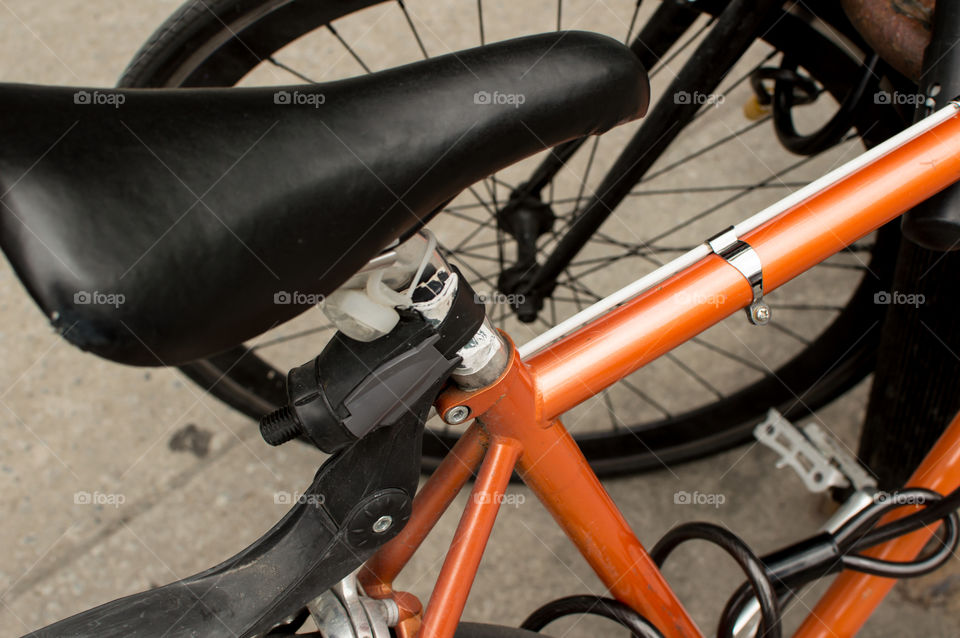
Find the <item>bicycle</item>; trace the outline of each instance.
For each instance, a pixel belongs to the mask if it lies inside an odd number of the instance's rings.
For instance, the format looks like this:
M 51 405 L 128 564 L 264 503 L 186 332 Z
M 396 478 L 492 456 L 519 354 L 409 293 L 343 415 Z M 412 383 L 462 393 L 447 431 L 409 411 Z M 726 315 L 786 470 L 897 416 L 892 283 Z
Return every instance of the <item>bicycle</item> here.
M 555 157 L 547 153 L 485 181 L 449 204 L 439 222 L 446 252 L 484 298 L 490 300 L 496 326 L 528 340 L 701 240 L 714 223 L 734 223 L 742 204 L 760 208 L 774 200 L 777 189 L 797 187 L 837 162 L 857 144 L 875 145 L 906 125 L 901 106 L 864 100 L 845 119 L 856 131 L 841 144 L 822 143 L 803 149 L 804 154 L 756 158 L 735 141 L 765 134 L 774 112 L 744 125 L 736 102 L 745 100 L 756 72 L 776 69 L 773 56 L 782 52 L 797 61 L 821 100 L 807 108 L 813 95 L 799 96 L 788 115 L 807 126 L 831 119 L 831 101 L 852 103 L 851 88 L 874 73 L 893 78 L 893 91 L 906 92 L 896 71 L 869 70 L 847 41 L 870 50 L 833 2 L 812 4 L 824 28 L 801 5 L 763 17 L 763 11 L 748 11 L 753 22 L 743 23 L 736 8 L 725 21 L 720 14 L 726 3 L 652 3 L 643 7 L 631 1 L 597 29 L 626 41 L 663 87 L 642 130 L 618 129 L 587 144 L 571 143 Z M 879 332 L 867 328 L 882 320 L 885 309 L 874 304 L 874 295 L 891 288 L 898 235 L 890 228 L 875 239 L 866 239 L 813 273 L 818 281 L 796 285 L 795 292 L 776 303 L 781 321 L 748 351 L 722 334 L 709 333 L 612 388 L 568 416 L 579 444 L 601 476 L 629 473 L 704 456 L 747 441 L 769 403 L 795 419 L 843 394 L 873 369 Z M 125 87 L 232 86 L 251 73 L 272 82 L 313 80 L 313 71 L 337 79 L 513 36 L 552 29 L 578 17 L 548 12 L 510 13 L 514 29 L 493 23 L 507 7 L 458 2 L 444 9 L 417 10 L 409 3 L 371 2 L 347 5 L 289 1 L 281 11 L 269 11 L 270 3 L 225 2 L 185 4 L 140 51 L 119 83 Z M 254 420 L 285 402 L 284 373 L 298 360 L 304 339 L 324 340 L 334 333 L 326 319 L 309 316 L 258 339 L 182 368 L 189 378 Z M 459 434 L 434 419 L 425 437 L 424 468 L 435 468 Z M 732 152 L 744 169 L 743 182 L 709 181 L 698 192 L 689 186 Z M 386 53 L 361 45 L 370 25 L 388 31 L 402 30 L 405 37 Z M 683 217 L 675 225 L 647 229 L 646 209 L 675 208 Z M 530 276 L 548 261 L 567 266 L 559 276 L 543 276 L 532 293 Z M 715 92 L 723 106 L 675 103 L 674 95 L 697 97 Z M 690 365 L 698 357 L 709 357 L 717 373 L 707 378 Z M 621 223 L 595 228 L 609 209 Z M 619 156 L 620 166 L 636 165 L 628 179 L 611 162 Z M 524 309 L 508 302 L 521 294 L 528 299 Z M 614 183 L 630 187 L 629 195 L 608 187 Z M 570 231 L 575 213 L 583 230 Z M 726 75 L 727 81 L 716 89 L 707 88 Z M 600 203 L 593 193 L 609 193 Z
M 485 363 L 495 362 L 494 368 L 501 367 L 494 379 L 479 377 L 483 382 L 480 389 L 468 395 L 459 394 L 455 391 L 449 391 L 442 395 L 439 403 L 440 413 L 445 416 L 455 425 L 463 422 L 466 418 L 460 418 L 464 409 L 468 410 L 467 415 L 474 415 L 483 417 L 487 428 L 494 436 L 490 452 L 481 474 L 481 478 L 475 490 L 475 497 L 468 511 L 468 517 L 475 517 L 476 523 L 465 526 L 465 533 L 474 535 L 479 534 L 478 538 L 482 537 L 483 526 L 487 523 L 492 523 L 490 517 L 494 510 L 506 481 L 509 477 L 513 464 L 520 455 L 520 449 L 511 439 L 515 437 L 522 442 L 524 449 L 524 454 L 532 454 L 531 450 L 545 442 L 536 440 L 541 436 L 548 439 L 547 444 L 559 446 L 558 458 L 563 459 L 566 454 L 566 462 L 551 463 L 552 470 L 538 477 L 534 471 L 527 471 L 528 478 L 534 481 L 542 481 L 548 489 L 542 490 L 546 501 L 557 497 L 556 490 L 549 484 L 566 482 L 568 477 L 561 474 L 573 468 L 584 480 L 580 489 L 593 498 L 584 502 L 599 502 L 606 506 L 605 500 L 602 496 L 602 491 L 595 479 L 591 479 L 592 474 L 580 457 L 576 457 L 575 446 L 563 435 L 561 427 L 553 426 L 553 434 L 547 435 L 531 431 L 507 429 L 514 417 L 511 410 L 522 411 L 529 411 L 536 405 L 537 401 L 529 401 L 530 370 L 519 363 L 516 350 L 509 346 L 507 342 L 501 342 L 496 352 L 503 354 L 505 358 L 499 358 L 493 355 Z M 619 321 L 628 322 L 632 320 L 636 321 L 641 314 L 645 317 L 655 316 L 651 309 L 656 308 L 658 304 L 669 303 L 674 306 L 669 314 L 676 315 L 675 305 L 679 302 L 683 306 L 687 306 L 688 310 L 685 314 L 693 325 L 697 320 L 704 321 L 715 319 L 725 313 L 730 313 L 742 306 L 752 303 L 754 307 L 753 320 L 762 320 L 763 314 L 758 309 L 763 308 L 762 297 L 757 295 L 757 284 L 749 281 L 755 274 L 750 277 L 738 269 L 730 269 L 727 264 L 719 260 L 719 256 L 723 256 L 725 260 L 732 261 L 736 258 L 731 253 L 727 252 L 731 245 L 738 246 L 735 242 L 722 241 L 724 237 L 718 237 L 713 239 L 716 245 L 711 247 L 718 257 L 709 259 L 710 265 L 709 269 L 701 264 L 700 274 L 704 274 L 703 281 L 696 277 L 688 277 L 701 288 L 696 288 L 693 284 L 686 288 L 686 282 L 675 280 L 670 283 L 683 294 L 668 296 L 662 289 L 632 300 L 617 311 L 605 317 L 602 324 L 592 324 L 591 327 L 595 330 L 599 327 L 604 328 L 604 338 L 609 343 L 615 343 L 618 348 L 636 341 L 635 347 L 639 349 L 645 346 L 635 333 L 629 335 L 629 339 L 624 339 L 623 334 L 613 329 Z M 841 192 L 857 179 L 864 179 L 864 173 L 881 170 L 875 165 L 886 163 L 886 170 L 902 170 L 906 164 L 910 164 L 902 155 L 912 159 L 916 159 L 915 153 L 925 159 L 934 158 L 941 159 L 946 158 L 937 169 L 919 169 L 914 166 L 914 171 L 906 177 L 917 182 L 923 182 L 922 188 L 913 189 L 914 183 L 907 181 L 890 186 L 890 191 L 904 198 L 897 202 L 897 206 L 903 206 L 905 201 L 922 201 L 923 196 L 936 189 L 949 183 L 952 167 L 949 163 L 950 157 L 949 143 L 941 141 L 939 147 L 933 142 L 929 140 L 931 136 L 922 134 L 934 129 L 941 134 L 947 134 L 952 133 L 956 126 L 952 121 L 954 117 L 954 112 L 940 113 L 940 119 L 925 122 L 923 126 L 912 130 L 909 135 L 903 136 L 885 145 L 866 158 L 877 162 L 868 165 L 864 159 L 859 164 L 845 167 L 847 172 L 844 177 L 844 170 L 833 174 L 831 178 L 821 182 L 812 189 L 807 189 L 806 194 L 818 192 L 826 183 L 830 183 L 829 192 L 834 195 L 837 190 Z M 459 281 L 449 277 L 451 270 L 442 268 L 443 262 L 441 255 L 435 260 L 428 242 L 427 249 L 417 252 L 430 257 L 430 261 L 435 267 L 431 277 L 446 273 L 448 277 L 440 291 L 453 295 L 466 295 L 466 305 L 463 299 L 454 298 L 453 303 L 459 303 L 463 308 L 462 315 L 457 315 L 458 321 L 464 321 L 464 316 L 470 320 L 466 323 L 471 329 L 464 331 L 454 331 L 452 335 L 444 334 L 445 322 L 446 316 L 441 318 L 439 330 L 434 326 L 424 325 L 422 320 L 408 314 L 398 318 L 400 328 L 398 332 L 390 331 L 394 339 L 401 339 L 404 349 L 408 349 L 412 341 L 425 336 L 418 345 L 422 344 L 431 339 L 430 345 L 447 341 L 453 341 L 443 345 L 447 355 L 465 345 L 459 341 L 472 335 L 478 326 L 482 325 L 483 319 L 477 315 L 475 307 L 471 313 L 470 302 L 470 295 L 465 292 L 469 290 L 465 284 L 457 288 L 460 292 L 447 290 L 452 287 L 448 283 Z M 551 406 L 548 410 L 549 415 L 559 414 L 568 403 L 575 402 L 585 394 L 592 392 L 592 388 L 577 388 L 575 382 L 570 380 L 576 377 L 567 370 L 556 371 L 551 369 L 547 355 L 565 352 L 579 352 L 578 357 L 570 365 L 582 362 L 589 362 L 589 349 L 579 350 L 582 343 L 578 343 L 576 339 L 569 339 L 560 341 L 539 355 L 542 361 L 548 361 L 538 373 L 544 375 L 547 379 L 552 374 L 553 378 L 565 382 L 567 386 L 554 391 L 552 397 L 548 395 L 544 400 L 544 405 Z M 400 490 L 408 494 L 412 493 L 410 486 L 411 476 L 415 477 L 416 468 L 409 461 L 417 455 L 418 449 L 417 440 L 410 441 L 410 435 L 423 420 L 425 415 L 425 409 L 434 401 L 431 395 L 430 400 L 418 406 L 419 412 L 412 414 L 415 418 L 408 424 L 396 428 L 389 436 L 393 444 L 391 452 L 396 455 L 407 457 L 406 467 L 398 468 L 399 472 L 402 476 L 394 477 L 395 482 L 405 483 L 406 490 Z M 577 367 L 577 373 L 581 374 L 580 379 L 600 379 L 595 383 L 601 383 L 609 377 L 622 373 L 627 366 L 640 365 L 645 361 L 644 357 L 651 357 L 659 351 L 646 351 L 643 357 L 633 356 L 626 356 L 634 353 L 623 352 L 615 365 L 611 361 L 601 362 L 595 362 L 587 366 Z M 421 498 L 421 504 L 418 511 L 425 511 L 428 520 L 433 514 L 430 507 L 422 505 L 422 503 L 429 503 L 432 494 L 434 500 L 438 498 L 442 501 L 449 494 L 451 487 L 456 485 L 461 480 L 456 476 L 461 476 L 464 483 L 469 472 L 465 472 L 455 461 L 437 471 L 436 478 L 431 484 L 440 486 L 439 490 L 435 489 L 424 492 Z M 374 495 L 379 499 L 383 497 L 377 504 L 389 507 L 397 507 L 396 513 L 388 508 L 389 514 L 383 514 L 370 521 L 370 528 L 374 534 L 383 533 L 396 528 L 393 524 L 398 520 L 405 520 L 405 507 L 409 506 L 395 490 L 388 494 L 378 493 Z M 327 471 L 331 471 L 334 466 L 348 464 L 353 460 L 362 461 L 368 464 L 373 464 L 373 456 L 366 456 L 363 460 L 361 452 L 369 452 L 384 445 L 383 439 L 388 437 L 386 429 L 382 429 L 365 437 L 361 437 L 356 445 L 350 448 L 354 453 L 354 457 L 340 456 L 338 462 L 334 462 Z M 353 445 L 350 434 L 357 434 L 351 429 L 347 428 L 347 432 L 337 428 L 327 431 L 319 430 L 315 431 L 311 430 L 302 433 L 311 438 L 323 434 L 324 438 L 320 440 L 320 447 L 336 449 L 345 444 Z M 760 286 L 760 292 L 767 292 L 781 283 L 786 277 L 778 273 L 778 269 L 792 268 L 797 270 L 800 266 L 782 266 L 775 258 L 770 261 L 763 259 L 763 282 Z M 461 458 L 476 458 L 479 464 L 481 434 L 479 426 L 474 426 L 467 436 L 458 442 L 458 453 Z M 393 595 L 388 586 L 390 581 L 383 572 L 377 573 L 375 562 L 371 568 L 371 572 L 377 576 L 377 580 L 370 580 L 369 576 L 364 576 L 367 593 L 376 592 L 383 595 Z M 458 583 L 452 580 L 448 580 L 446 584 L 439 587 L 441 597 L 437 600 L 446 601 L 447 608 L 455 608 L 458 600 L 462 598 L 451 585 L 459 584 L 462 593 L 462 580 Z M 766 257 L 764 253 L 765 246 L 763 230 L 755 232 L 737 233 L 744 239 L 748 239 L 752 250 Z M 569 527 L 578 529 L 582 535 L 587 531 L 583 525 L 576 525 L 577 518 L 597 514 L 595 510 L 577 512 L 565 509 L 562 514 Z M 150 350 L 145 343 L 136 344 L 131 342 L 120 344 L 114 340 L 110 340 L 102 346 L 111 349 L 120 346 L 127 346 L 126 356 L 143 356 L 143 348 Z M 278 414 L 273 421 L 268 421 L 264 430 L 266 434 L 282 432 L 285 427 L 292 427 L 289 415 Z M 436 622 L 445 623 L 448 629 L 451 617 L 456 624 L 455 614 L 448 615 L 445 620 L 436 621 L 436 611 L 431 617 L 430 610 L 435 607 L 428 607 L 427 615 L 423 618 L 427 625 L 426 631 L 444 631 L 443 624 L 430 624 Z M 416 614 L 410 606 L 404 608 L 404 604 L 412 605 L 411 601 L 398 597 L 395 601 L 399 623 L 401 614 L 408 614 L 401 622 L 416 620 Z M 621 533 L 625 530 L 622 522 L 617 522 L 615 512 L 608 507 L 599 507 L 601 520 L 608 520 L 611 524 L 611 529 L 618 529 Z M 650 613 L 650 601 L 638 600 L 631 600 L 641 611 L 645 611 L 650 618 L 657 618 L 661 622 L 654 623 L 659 625 L 666 619 L 662 614 Z M 435 384 L 450 373 L 451 369 L 442 369 L 444 365 L 435 358 L 431 362 L 437 367 L 431 368 L 439 377 L 429 377 Z M 703 298 L 703 294 L 708 292 L 718 299 L 717 295 L 724 295 L 724 302 L 717 304 L 703 304 L 696 301 Z M 423 527 L 416 524 L 417 517 L 414 521 L 407 525 L 402 532 L 408 540 L 412 534 L 415 537 Z M 47 97 L 54 100 L 61 100 L 65 97 L 72 97 L 76 100 L 77 92 L 55 91 L 51 90 Z M 567 44 L 576 48 L 577 44 L 589 48 L 590 39 L 573 34 Z M 798 224 L 803 225 L 795 219 L 791 221 L 787 216 L 777 219 L 789 227 L 792 235 L 791 239 L 796 240 L 797 234 L 795 230 Z M 252 91 L 247 94 L 251 99 L 255 96 L 261 100 L 267 97 L 272 97 L 275 104 L 279 94 L 275 90 L 270 93 Z M 394 255 L 386 254 L 381 256 L 389 263 L 396 264 L 405 260 L 405 256 L 398 250 Z M 496 395 L 502 387 L 510 386 L 507 401 L 502 400 L 494 406 L 487 404 L 496 400 Z M 391 355 L 395 354 L 398 350 L 394 349 L 386 353 L 366 351 L 373 359 L 381 362 L 385 356 L 389 361 Z M 429 267 L 428 261 L 419 263 L 414 260 L 409 263 L 414 264 L 418 267 L 412 280 L 415 284 L 421 281 L 421 266 Z M 390 549 L 378 557 L 387 567 L 383 568 L 388 572 L 397 566 L 390 564 Z M 782 231 L 772 230 L 767 227 L 767 241 L 773 242 L 780 239 Z M 309 507 L 317 504 L 308 502 L 305 507 L 294 508 L 304 519 L 308 518 Z M 343 585 L 339 591 L 343 600 L 354 600 L 351 596 L 347 585 Z M 793 248 L 789 255 L 793 256 L 807 252 L 802 240 L 799 246 Z M 477 542 L 467 542 L 462 545 L 472 554 L 481 543 Z M 482 61 L 484 55 L 494 55 L 498 48 L 493 47 L 483 52 L 474 54 Z M 536 53 L 542 52 L 543 48 L 559 40 L 541 40 L 539 50 L 533 47 Z M 453 554 L 453 560 L 470 562 L 469 554 L 463 554 L 461 549 L 461 555 Z M 684 336 L 683 329 L 694 330 L 694 326 L 677 329 L 681 334 L 671 335 L 671 340 L 679 340 Z M 657 573 L 653 570 L 645 574 L 649 581 L 656 584 L 658 578 Z M 572 67 L 570 58 L 562 58 L 557 64 L 563 63 L 560 68 L 568 69 Z M 809 244 L 814 244 L 818 239 L 823 240 L 814 233 L 807 233 L 810 237 L 805 241 Z M 383 261 L 377 261 L 372 264 L 372 272 L 379 272 L 383 267 Z M 949 505 L 953 503 L 952 497 L 947 497 L 948 501 L 937 513 L 942 516 Z M 308 419 L 302 418 L 293 424 L 300 428 L 306 428 Z M 619 597 L 630 599 L 632 594 L 613 588 Z M 129 95 L 132 102 L 136 94 L 119 92 L 107 94 L 120 97 Z M 641 629 L 642 622 L 634 617 L 633 621 L 637 631 L 651 631 L 648 629 Z M 343 338 L 335 339 L 333 353 L 338 345 L 342 348 L 344 343 L 349 343 Z M 517 43 L 510 43 L 518 48 L 511 51 L 511 59 L 518 55 L 518 51 L 524 51 Z M 677 611 L 677 607 L 671 607 L 669 612 L 682 619 L 682 611 Z M 699 252 L 701 256 L 706 257 L 706 247 L 695 248 L 695 253 Z M 618 544 L 613 542 L 604 542 L 601 546 L 613 549 Z M 637 106 L 644 101 L 638 94 L 638 98 L 631 107 L 640 110 Z M 385 471 L 384 467 L 372 467 L 371 474 Z M 426 391 L 425 396 L 435 394 L 436 387 L 432 386 Z M 392 551 L 396 552 L 398 547 L 403 547 L 402 543 L 391 544 Z M 597 63 L 604 68 L 610 67 L 609 60 L 604 59 L 602 64 Z M 819 255 L 806 256 L 808 263 L 813 262 Z M 622 575 L 627 563 L 621 563 L 618 575 Z M 18 91 L 11 91 L 9 95 L 14 99 L 18 99 Z M 327 491 L 321 492 L 314 491 L 310 495 L 317 496 L 324 495 Z M 782 211 L 787 205 L 780 205 L 780 210 L 771 211 L 768 215 Z M 560 505 L 559 501 L 553 501 L 553 509 L 558 509 Z M 378 524 L 387 525 L 386 529 L 380 530 L 376 529 Z M 668 601 L 670 594 L 665 589 L 662 594 Z M 851 235 L 863 230 L 862 227 L 850 231 Z M 628 543 L 627 551 L 635 551 L 635 547 Z M 116 354 L 119 350 L 109 350 L 113 356 L 124 356 Z M 610 306 L 615 302 L 609 299 L 604 305 Z M 870 219 L 867 225 L 874 224 L 878 219 Z M 289 305 L 282 301 L 278 302 L 274 299 L 274 304 Z M 792 201 L 800 201 L 804 192 L 801 196 L 795 197 Z M 417 303 L 427 303 L 433 299 L 428 299 L 424 302 L 418 299 Z M 769 266 L 773 271 L 773 276 L 766 270 Z M 301 379 L 309 383 L 309 375 Z M 670 343 L 663 343 L 660 347 L 666 348 Z M 596 565 L 599 559 L 595 555 L 593 561 Z M 640 284 L 645 284 L 655 278 L 650 278 Z M 529 346 L 527 352 L 534 350 L 534 346 Z M 285 435 L 273 440 L 277 443 Z M 612 574 L 607 573 L 608 581 L 612 578 Z M 449 579 L 450 570 L 444 570 Z M 820 194 L 825 196 L 828 191 L 826 189 Z M 473 629 L 480 632 L 493 630 Z M 392 519 L 384 524 L 385 517 Z M 609 54 L 613 55 L 614 49 L 610 48 Z M 950 476 L 943 476 L 944 480 L 949 480 Z M 661 317 L 666 320 L 668 312 Z M 476 106 L 485 106 L 479 103 L 474 102 Z M 219 335 L 217 338 L 232 338 Z M 388 343 L 392 348 L 397 343 Z M 274 427 L 269 424 L 279 425 L 284 427 Z M 764 621 L 773 624 L 767 617 Z M 516 403 L 512 407 L 505 403 Z M 592 312 L 595 314 L 599 311 L 595 308 Z M 567 81 L 574 82 L 575 78 L 571 78 Z M 400 441 L 404 446 L 395 445 Z M 430 315 L 425 310 L 421 314 Z M 357 541 L 365 541 L 368 539 L 362 538 Z M 318 532 L 323 530 L 309 530 L 313 532 Z M 502 64 L 503 60 L 498 60 L 498 64 Z M 875 159 L 884 157 L 884 161 Z M 44 96 L 36 97 L 31 99 L 39 99 Z M 883 197 L 878 197 L 882 204 Z M 328 382 L 324 387 L 331 387 Z M 307 367 L 308 372 L 314 368 Z M 95 98 L 91 94 L 90 101 Z M 695 255 L 686 259 L 694 259 Z M 602 49 L 597 41 L 597 47 Z M 628 58 L 623 58 L 625 64 Z M 572 103 L 569 108 L 575 108 Z M 903 179 L 906 176 L 898 174 Z M 941 484 L 933 487 L 943 487 Z M 915 525 L 917 519 L 912 519 Z M 330 573 L 324 575 L 330 578 Z M 96 343 L 97 348 L 102 344 Z M 662 328 L 662 326 L 657 326 L 653 328 Z M 494 334 L 488 330 L 487 334 Z M 584 75 L 591 76 L 590 72 Z M 702 307 L 707 305 L 713 308 Z M 461 374 L 461 377 L 470 376 Z M 419 520 L 423 521 L 422 514 Z M 82 105 L 83 101 L 76 103 Z M 915 139 L 910 136 L 917 135 Z M 167 97 L 172 100 L 172 95 Z M 469 385 L 469 380 L 464 381 Z M 892 533 L 887 529 L 887 534 Z M 639 595 L 640 599 L 646 598 Z M 407 265 L 407 271 L 411 266 Z M 477 374 L 476 371 L 469 374 Z M 544 387 L 550 388 L 550 384 Z M 350 468 L 355 472 L 356 468 Z M 613 607 L 613 603 L 607 603 Z M 369 276 L 366 281 L 373 277 Z M 455 475 L 450 477 L 451 472 Z M 163 96 L 159 94 L 158 99 Z M 423 380 L 418 378 L 418 382 Z M 903 531 L 902 526 L 899 531 Z M 80 304 L 85 303 L 81 300 Z

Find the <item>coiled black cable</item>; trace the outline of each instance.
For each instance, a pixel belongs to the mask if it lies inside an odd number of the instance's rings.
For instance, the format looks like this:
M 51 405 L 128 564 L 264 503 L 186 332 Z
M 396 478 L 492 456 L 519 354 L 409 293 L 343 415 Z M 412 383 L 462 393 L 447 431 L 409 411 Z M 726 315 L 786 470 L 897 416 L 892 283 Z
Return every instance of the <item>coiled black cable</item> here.
M 693 522 L 680 525 L 670 530 L 651 550 L 650 555 L 657 565 L 661 566 L 669 554 L 681 543 L 695 539 L 707 541 L 726 551 L 740 566 L 746 574 L 750 585 L 760 604 L 761 612 L 761 631 L 764 638 L 780 638 L 782 632 L 779 600 L 772 581 L 772 576 L 765 565 L 746 544 L 743 540 L 725 528 L 713 524 L 701 522 Z
M 951 492 L 935 503 L 914 513 L 872 530 L 865 535 L 857 545 L 863 547 L 870 547 L 917 530 L 949 516 L 960 508 L 960 487 Z
M 773 117 L 775 131 L 779 140 L 784 147 L 795 154 L 807 156 L 815 155 L 837 144 L 844 136 L 854 123 L 856 114 L 863 106 L 864 98 L 871 94 L 879 76 L 877 70 L 880 60 L 878 54 L 874 54 L 864 62 L 860 80 L 851 89 L 832 118 L 814 133 L 803 135 L 796 130 L 791 111 L 792 107 L 797 103 L 794 91 L 794 83 L 777 81 L 774 88 L 773 105 Z M 796 73 L 798 67 L 797 60 L 785 55 L 781 63 L 780 69 Z
M 578 614 L 585 614 L 601 616 L 616 621 L 631 631 L 636 638 L 664 638 L 663 634 L 644 617 L 628 606 L 614 599 L 587 595 L 575 595 L 552 601 L 536 610 L 521 624 L 520 628 L 537 632 L 548 624 L 562 617 Z
M 933 510 L 933 506 L 940 505 L 946 498 L 930 490 L 914 488 L 895 493 L 880 503 L 886 506 L 872 516 L 866 517 L 866 521 L 849 533 L 840 541 L 842 550 L 841 560 L 843 567 L 873 575 L 894 578 L 907 578 L 919 576 L 932 572 L 943 564 L 955 551 L 960 543 L 960 521 L 955 510 L 948 513 L 942 518 L 944 525 L 944 538 L 940 547 L 929 556 L 911 561 L 889 561 L 861 555 L 857 553 L 884 542 L 883 536 L 871 536 L 869 532 L 880 516 L 888 511 L 907 505 L 933 503 L 926 509 L 941 513 L 942 507 Z M 916 523 L 916 530 L 923 526 Z M 932 519 L 931 523 L 941 519 Z M 855 519 L 849 523 L 856 523 Z
M 960 545 L 960 518 L 955 511 L 960 504 L 960 488 L 945 497 L 933 491 L 920 488 L 908 488 L 871 504 L 852 517 L 832 535 L 822 534 L 807 541 L 805 546 L 831 550 L 819 553 L 824 560 L 791 573 L 782 579 L 778 576 L 785 573 L 774 567 L 772 570 L 779 601 L 782 605 L 796 587 L 844 568 L 890 578 L 905 578 L 919 576 L 933 571 L 949 559 Z M 929 556 L 912 561 L 902 562 L 888 561 L 860 555 L 859 552 L 897 537 L 917 530 L 940 520 L 944 520 L 944 537 L 940 547 Z M 733 638 L 735 625 L 744 608 L 754 597 L 752 583 L 742 584 L 728 601 L 722 613 L 717 633 L 718 638 Z M 876 529 L 872 529 L 882 516 L 895 509 L 914 504 L 928 505 L 924 509 Z M 762 560 L 768 566 L 788 563 L 792 552 L 805 545 L 801 542 L 779 552 L 765 556 Z

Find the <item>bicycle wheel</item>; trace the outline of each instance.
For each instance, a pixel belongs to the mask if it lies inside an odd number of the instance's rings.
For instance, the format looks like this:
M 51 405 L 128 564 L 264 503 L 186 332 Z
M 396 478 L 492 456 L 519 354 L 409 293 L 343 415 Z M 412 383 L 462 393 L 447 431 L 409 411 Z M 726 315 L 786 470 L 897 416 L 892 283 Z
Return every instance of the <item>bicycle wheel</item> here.
M 525 161 L 469 189 L 431 223 L 451 259 L 481 294 L 488 294 L 490 315 L 520 343 L 721 229 L 759 209 L 896 131 L 903 124 L 891 106 L 873 104 L 841 142 L 812 157 L 797 157 L 776 144 L 768 116 L 746 121 L 738 105 L 750 100 L 752 72 L 786 57 L 823 92 L 812 104 L 795 109 L 799 128 L 816 128 L 830 117 L 862 73 L 861 55 L 834 34 L 839 29 L 856 43 L 855 35 L 833 15 L 829 24 L 786 10 L 738 62 L 700 110 L 567 268 L 533 324 L 519 321 L 498 288 L 499 278 L 516 257 L 516 247 L 495 217 L 517 185 L 526 182 L 543 157 Z M 640 471 L 713 453 L 750 439 L 752 427 L 772 405 L 795 419 L 844 393 L 870 371 L 885 306 L 874 304 L 874 294 L 888 289 L 898 236 L 890 227 L 846 250 L 769 296 L 776 319 L 765 329 L 751 327 L 739 313 L 565 415 L 565 421 L 598 474 Z M 134 59 L 120 82 L 125 87 L 202 86 L 323 81 L 368 72 L 496 40 L 559 28 L 578 28 L 605 32 L 630 42 L 641 32 L 649 39 L 657 9 L 628 0 L 610 4 L 610 15 L 573 0 L 532 3 L 395 0 L 308 1 L 300 0 L 200 0 L 187 3 L 156 32 Z M 313 311 L 231 351 L 182 367 L 187 376 L 223 401 L 255 418 L 284 401 L 284 372 L 321 348 L 332 331 L 320 313 Z M 541 256 L 567 233 L 573 215 L 640 123 L 621 127 L 585 143 L 550 180 L 542 203 L 550 226 L 535 245 Z M 706 13 L 692 15 L 687 25 L 652 34 L 665 52 L 651 69 L 655 98 L 676 65 L 691 57 L 716 18 Z M 424 466 L 433 468 L 455 441 L 460 429 L 431 421 L 424 445 Z

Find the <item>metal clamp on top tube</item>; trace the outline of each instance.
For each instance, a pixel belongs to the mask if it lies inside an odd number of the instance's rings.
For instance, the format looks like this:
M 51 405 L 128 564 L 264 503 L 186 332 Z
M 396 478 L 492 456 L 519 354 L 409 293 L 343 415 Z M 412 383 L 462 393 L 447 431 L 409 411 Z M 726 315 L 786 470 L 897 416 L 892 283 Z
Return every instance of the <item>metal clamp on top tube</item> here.
M 753 299 L 746 311 L 749 321 L 755 325 L 766 325 L 771 319 L 771 309 L 764 299 L 762 264 L 757 254 L 751 246 L 738 238 L 735 228 L 732 226 L 707 240 L 707 244 L 713 252 L 725 260 L 742 274 L 747 280 L 753 291 Z

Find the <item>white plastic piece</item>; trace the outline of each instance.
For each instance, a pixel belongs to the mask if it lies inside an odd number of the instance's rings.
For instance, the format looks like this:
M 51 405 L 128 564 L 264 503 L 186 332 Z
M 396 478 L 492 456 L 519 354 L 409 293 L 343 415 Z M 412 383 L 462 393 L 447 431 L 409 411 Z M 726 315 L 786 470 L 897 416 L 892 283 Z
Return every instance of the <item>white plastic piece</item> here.
M 383 281 L 384 272 L 380 270 L 370 274 L 365 289 L 367 295 L 372 301 L 385 307 L 404 306 L 409 305 L 409 299 L 406 294 L 397 292 L 387 286 Z
M 389 333 L 400 320 L 396 308 L 410 307 L 416 287 L 436 250 L 437 240 L 431 232 L 424 230 L 420 236 L 391 251 L 390 259 L 381 267 L 366 268 L 349 280 L 346 284 L 326 298 L 322 307 L 325 314 L 341 332 L 358 341 L 369 342 Z M 395 289 L 402 286 L 407 286 L 402 292 Z M 457 283 L 453 277 L 454 290 Z
M 435 235 L 430 231 L 426 229 L 422 229 L 420 233 L 427 241 L 418 267 L 405 294 L 407 298 L 407 305 L 411 304 L 415 290 L 420 281 L 427 266 L 432 258 L 437 245 L 437 240 Z
M 913 139 L 957 115 L 960 108 L 960 102 L 951 102 L 938 111 L 800 189 L 734 226 L 736 236 L 741 237 L 800 203 Z M 705 244 L 700 244 L 688 252 L 579 312 L 519 347 L 518 354 L 521 358 L 526 358 L 610 310 L 646 291 L 711 254 L 711 249 Z
M 368 342 L 390 332 L 399 321 L 399 314 L 393 307 L 379 304 L 363 292 L 350 289 L 341 289 L 328 296 L 323 305 L 323 311 L 339 330 L 351 338 L 359 341 Z

